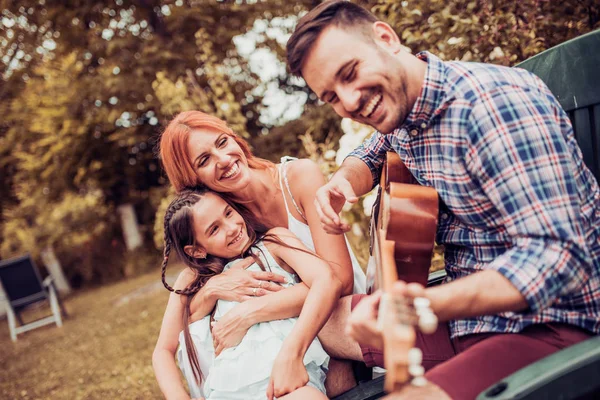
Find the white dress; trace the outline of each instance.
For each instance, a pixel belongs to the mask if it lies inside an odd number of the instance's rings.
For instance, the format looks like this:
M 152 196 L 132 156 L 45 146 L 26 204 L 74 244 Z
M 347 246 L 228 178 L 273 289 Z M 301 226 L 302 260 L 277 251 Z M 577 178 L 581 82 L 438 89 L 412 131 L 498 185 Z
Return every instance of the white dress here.
M 308 249 L 315 251 L 314 243 L 311 234 L 310 229 L 308 225 L 298 220 L 291 214 L 286 200 L 284 201 L 288 216 L 288 229 L 298 237 Z M 354 285 L 353 294 L 362 294 L 366 293 L 366 277 L 346 238 L 346 242 L 353 267 L 354 281 Z M 292 195 L 287 178 L 287 172 L 286 163 L 297 159 L 293 157 L 285 156 L 281 158 L 280 171 L 280 188 L 284 194 L 284 183 L 287 190 L 287 194 L 292 201 L 298 213 L 305 218 Z
M 292 330 L 298 318 L 291 318 L 255 324 L 248 331 L 240 343 L 235 347 L 226 349 L 215 359 L 212 341 L 212 337 L 209 327 L 210 315 L 191 324 L 189 328 L 199 360 L 202 373 L 202 390 L 196 382 L 188 359 L 182 331 L 179 338 L 180 346 L 177 355 L 180 367 L 188 383 L 192 397 L 204 397 L 208 400 L 242 400 L 265 399 L 273 363 L 285 339 Z M 305 354 L 304 362 L 309 378 L 308 384 L 325 393 L 324 385 L 329 358 L 316 337 Z M 259 241 L 255 252 L 262 260 L 265 267 L 286 277 L 289 283 L 283 284 L 285 288 L 300 282 L 297 275 L 289 273 L 279 266 L 263 244 Z M 217 321 L 238 303 L 218 299 L 214 316 Z M 260 271 L 260 266 L 254 262 L 247 270 Z M 235 261 L 226 265 L 224 270 L 228 269 Z

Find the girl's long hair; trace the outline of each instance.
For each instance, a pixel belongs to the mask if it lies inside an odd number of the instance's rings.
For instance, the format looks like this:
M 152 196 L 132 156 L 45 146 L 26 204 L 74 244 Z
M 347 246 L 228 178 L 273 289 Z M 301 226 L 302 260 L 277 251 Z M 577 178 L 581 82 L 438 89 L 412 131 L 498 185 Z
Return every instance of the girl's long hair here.
M 165 214 L 164 221 L 164 257 L 161 271 L 163 285 L 170 291 L 187 297 L 183 320 L 184 326 L 184 336 L 188 358 L 191 364 L 194 377 L 199 385 L 201 381 L 200 367 L 196 350 L 189 331 L 190 307 L 193 296 L 202 288 L 211 277 L 221 273 L 229 260 L 207 254 L 206 258 L 195 258 L 187 254 L 184 249 L 189 245 L 196 246 L 193 224 L 192 206 L 202 199 L 204 195 L 210 191 L 204 187 L 184 190 L 171 202 Z M 297 250 L 319 257 L 315 253 L 288 245 L 275 235 L 266 233 L 266 227 L 257 221 L 255 217 L 243 205 L 237 204 L 221 194 L 210 192 L 219 196 L 230 206 L 241 215 L 245 222 L 250 240 L 240 257 L 252 257 L 262 270 L 270 269 L 269 265 L 264 265 L 256 250 L 263 252 L 255 245 L 259 241 L 268 242 Z M 179 257 L 195 274 L 194 280 L 184 289 L 174 289 L 166 281 L 166 270 L 170 254 L 173 248 Z
M 255 169 L 265 169 L 273 167 L 273 163 L 267 160 L 256 157 L 252 154 L 249 144 L 242 138 L 236 134 L 227 126 L 226 122 L 214 116 L 198 111 L 186 111 L 179 114 L 170 122 L 160 137 L 159 146 L 159 154 L 164 168 L 169 180 L 178 193 L 187 188 L 192 188 L 204 184 L 199 182 L 195 169 L 188 156 L 188 143 L 191 130 L 201 129 L 224 133 L 231 137 L 241 148 L 248 162 L 249 167 Z

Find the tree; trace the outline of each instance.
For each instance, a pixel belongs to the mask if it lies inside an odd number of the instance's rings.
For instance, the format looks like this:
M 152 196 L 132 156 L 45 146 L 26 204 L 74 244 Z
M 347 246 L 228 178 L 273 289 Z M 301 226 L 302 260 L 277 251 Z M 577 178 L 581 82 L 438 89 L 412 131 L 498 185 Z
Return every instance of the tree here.
M 392 0 L 361 1 L 377 15 L 391 24 L 400 35 L 403 43 L 414 52 L 426 50 L 438 55 L 443 59 L 488 62 L 505 65 L 513 65 L 557 44 L 600 27 L 600 4 L 593 0 L 569 0 L 558 2 L 543 0 L 526 0 L 510 2 L 498 0 L 454 0 L 450 1 L 436 0 L 427 1 L 407 0 L 400 2 Z

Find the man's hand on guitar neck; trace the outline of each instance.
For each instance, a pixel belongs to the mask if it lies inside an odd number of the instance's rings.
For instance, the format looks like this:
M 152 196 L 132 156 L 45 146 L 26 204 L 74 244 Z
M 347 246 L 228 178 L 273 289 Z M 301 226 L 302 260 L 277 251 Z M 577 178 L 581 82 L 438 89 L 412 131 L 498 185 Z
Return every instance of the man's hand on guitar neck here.
M 417 283 L 395 282 L 392 291 L 392 297 L 398 298 L 403 297 L 409 302 L 418 297 L 423 297 L 431 300 L 431 308 L 440 321 L 472 317 L 482 315 L 490 315 L 510 311 L 516 312 L 527 308 L 528 304 L 525 298 L 508 279 L 496 271 L 486 270 L 449 283 L 429 288 L 425 288 Z M 377 326 L 378 309 L 381 295 L 376 293 L 362 300 L 355 308 L 348 319 L 347 333 L 359 343 L 381 349 L 383 341 L 382 332 Z
M 340 168 L 334 175 L 329 182 L 317 190 L 315 200 L 315 206 L 324 230 L 330 234 L 343 234 L 349 230 L 350 226 L 341 220 L 339 215 L 345 202 L 354 203 L 358 202 L 358 197 L 364 195 L 371 189 L 372 183 L 372 177 L 369 168 L 360 160 L 349 156 L 344 162 Z
M 377 322 L 382 291 L 378 291 L 361 300 L 349 316 L 345 333 L 362 345 L 378 349 L 383 349 L 383 333 Z M 398 281 L 393 285 L 391 296 L 398 298 L 403 297 L 409 302 L 418 297 L 425 297 L 425 289 L 422 285 L 415 283 L 408 284 L 402 281 Z

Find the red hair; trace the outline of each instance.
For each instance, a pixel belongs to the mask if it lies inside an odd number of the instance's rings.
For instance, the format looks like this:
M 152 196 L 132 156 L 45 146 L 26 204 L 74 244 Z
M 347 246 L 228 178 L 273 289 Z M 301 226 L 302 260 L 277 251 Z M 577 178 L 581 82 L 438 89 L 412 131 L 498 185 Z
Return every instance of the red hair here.
M 269 161 L 256 157 L 252 153 L 248 143 L 227 126 L 226 122 L 214 116 L 198 111 L 186 111 L 180 113 L 170 122 L 161 136 L 159 146 L 162 163 L 169 180 L 178 193 L 185 189 L 203 184 L 198 179 L 196 172 L 188 157 L 188 142 L 191 131 L 197 129 L 206 129 L 229 135 L 241 148 L 248 162 L 249 167 L 253 169 L 265 169 L 274 165 Z

